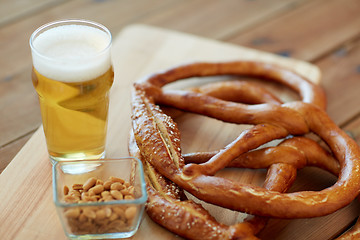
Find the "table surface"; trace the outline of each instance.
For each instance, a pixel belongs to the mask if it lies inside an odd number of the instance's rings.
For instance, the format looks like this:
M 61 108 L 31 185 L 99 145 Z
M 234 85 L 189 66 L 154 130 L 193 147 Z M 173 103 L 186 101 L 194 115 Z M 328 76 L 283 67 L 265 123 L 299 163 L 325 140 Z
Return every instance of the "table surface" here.
M 30 79 L 31 69 L 31 58 L 28 40 L 32 32 L 39 26 L 50 21 L 66 18 L 82 18 L 94 20 L 107 26 L 114 35 L 130 24 L 140 23 L 178 31 L 290 57 L 309 62 L 319 67 L 322 74 L 321 83 L 326 92 L 328 100 L 327 114 L 342 128 L 348 132 L 360 143 L 360 93 L 360 29 L 360 0 L 256 0 L 252 1 L 244 0 L 194 0 L 190 1 L 162 0 L 107 1 L 103 0 L 37 0 L 31 1 L 9 0 L 0 0 L 0 159 L 0 173 L 3 171 L 41 124 L 41 119 L 37 96 Z

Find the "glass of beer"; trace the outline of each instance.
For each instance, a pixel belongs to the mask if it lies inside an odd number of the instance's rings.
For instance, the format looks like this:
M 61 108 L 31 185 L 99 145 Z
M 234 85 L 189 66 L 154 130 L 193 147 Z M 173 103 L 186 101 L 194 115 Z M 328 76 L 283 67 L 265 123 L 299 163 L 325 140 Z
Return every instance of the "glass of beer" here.
M 30 43 L 33 63 L 32 76 L 33 85 L 38 93 L 43 125 L 48 151 L 51 159 L 55 161 L 63 161 L 79 159 L 99 159 L 105 157 L 105 146 L 109 100 L 109 92 L 113 82 L 114 75 L 111 60 L 110 51 L 112 38 L 109 29 L 97 23 L 85 20 L 64 20 L 46 24 L 37 29 L 30 38 Z

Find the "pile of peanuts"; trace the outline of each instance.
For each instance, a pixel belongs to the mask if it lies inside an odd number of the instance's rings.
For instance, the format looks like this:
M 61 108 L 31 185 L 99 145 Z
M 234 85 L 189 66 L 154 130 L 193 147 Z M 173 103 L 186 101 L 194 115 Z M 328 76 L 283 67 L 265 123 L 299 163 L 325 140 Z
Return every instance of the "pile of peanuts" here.
M 127 205 L 82 206 L 80 207 L 72 207 L 65 209 L 64 215 L 67 218 L 70 229 L 73 234 L 96 234 L 128 231 L 131 227 L 138 211 L 137 206 L 127 204 Z M 93 177 L 89 178 L 84 184 L 73 184 L 71 191 L 68 186 L 64 186 L 64 199 L 66 203 L 105 202 L 126 199 L 134 199 L 134 187 L 120 178 L 111 176 L 108 180 L 104 181 Z

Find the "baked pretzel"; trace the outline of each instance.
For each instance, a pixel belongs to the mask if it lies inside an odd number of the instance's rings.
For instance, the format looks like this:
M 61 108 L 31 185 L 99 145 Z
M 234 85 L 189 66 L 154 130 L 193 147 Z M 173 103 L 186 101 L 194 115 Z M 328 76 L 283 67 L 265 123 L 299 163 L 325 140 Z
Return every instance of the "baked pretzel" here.
M 156 222 L 177 234 L 190 239 L 259 239 L 254 236 L 266 225 L 267 218 L 261 217 L 248 217 L 244 222 L 230 226 L 218 223 L 201 205 L 187 199 L 180 188 L 170 181 L 162 177 L 148 162 L 144 161 L 135 142 L 133 133 L 131 131 L 130 135 L 129 150 L 131 155 L 143 160 L 148 189 L 148 194 L 149 198 L 147 206 L 147 213 Z M 193 88 L 192 91 L 198 91 L 206 92 L 207 95 L 216 95 L 220 98 L 224 98 L 234 101 L 252 103 L 258 103 L 267 102 L 280 103 L 279 99 L 266 90 L 249 82 L 232 81 L 234 82 L 225 82 L 221 85 L 215 84 L 206 85 L 200 88 Z M 264 187 L 271 190 L 282 192 L 287 190 L 295 179 L 296 175 L 296 169 L 285 164 L 273 164 L 269 170 L 268 177 L 265 182 Z M 206 153 L 189 154 L 185 159 L 190 160 L 205 160 Z M 277 177 L 272 177 L 276 174 Z
M 175 233 L 188 239 L 259 239 L 254 236 L 261 231 L 267 222 L 267 218 L 256 216 L 247 218 L 244 222 L 228 226 L 216 222 L 214 218 L 200 205 L 195 203 L 191 200 L 187 200 L 182 190 L 170 181 L 162 177 L 148 162 L 144 161 L 149 199 L 146 208 L 148 214 L 154 221 Z M 274 191 L 285 192 L 292 184 L 296 177 L 296 170 L 307 165 L 306 162 L 310 165 L 326 169 L 334 174 L 338 174 L 339 168 L 338 162 L 327 152 L 312 140 L 303 137 L 288 139 L 279 145 L 284 148 L 288 148 L 280 158 L 278 152 L 275 147 L 258 150 L 259 152 L 255 154 L 249 153 L 244 154 L 240 157 L 233 160 L 228 167 L 255 168 L 269 168 L 267 176 L 263 187 Z M 215 153 L 203 153 L 185 154 L 184 158 L 186 162 L 195 162 L 200 163 L 205 161 Z M 134 156 L 143 159 L 131 133 L 129 152 Z M 257 159 L 262 159 L 261 163 L 254 161 L 254 157 Z M 301 152 L 295 149 L 300 148 Z M 288 151 L 293 153 L 288 155 Z
M 133 103 L 133 128 L 136 141 L 141 153 L 141 158 L 162 175 L 200 199 L 232 209 L 259 215 L 286 218 L 312 217 L 328 214 L 350 203 L 356 196 L 359 190 L 359 177 L 355 174 L 359 167 L 358 158 L 359 150 L 355 142 L 351 139 L 335 125 L 321 108 L 325 108 L 324 94 L 321 89 L 293 72 L 266 63 L 246 62 L 217 63 L 202 63 L 183 66 L 149 77 L 134 85 Z M 326 168 L 335 173 L 339 172 L 339 179 L 335 185 L 319 192 L 305 192 L 282 194 L 262 188 L 243 185 L 213 176 L 218 170 L 229 165 L 233 159 L 254 149 L 271 140 L 285 137 L 290 134 L 297 135 L 302 135 L 312 131 L 321 137 L 327 143 L 339 162 L 340 170 L 336 166 L 336 160 L 331 164 L 325 161 Z M 286 85 L 299 93 L 304 102 L 297 102 L 282 104 L 270 104 L 246 105 L 222 100 L 196 92 L 173 91 L 160 89 L 163 85 L 181 79 L 196 76 L 224 75 L 224 74 L 257 76 L 266 78 Z M 236 123 L 255 124 L 253 128 L 245 131 L 233 142 L 213 156 L 205 163 L 185 165 L 183 157 L 180 152 L 180 140 L 177 128 L 171 118 L 163 113 L 156 104 L 163 104 L 184 110 L 202 114 L 226 121 Z M 273 163 L 272 166 L 285 163 Z M 220 201 L 218 195 L 224 196 Z

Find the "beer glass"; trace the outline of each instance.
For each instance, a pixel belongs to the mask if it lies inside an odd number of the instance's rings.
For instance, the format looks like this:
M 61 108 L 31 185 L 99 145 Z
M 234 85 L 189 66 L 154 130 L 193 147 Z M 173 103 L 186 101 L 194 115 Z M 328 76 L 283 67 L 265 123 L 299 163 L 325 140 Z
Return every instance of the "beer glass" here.
M 31 36 L 30 41 L 33 65 L 32 74 L 33 85 L 38 93 L 44 132 L 50 159 L 57 161 L 62 161 L 78 159 L 96 159 L 103 158 L 105 154 L 105 146 L 109 100 L 109 92 L 113 82 L 114 75 L 111 62 L 110 51 L 112 38 L 109 29 L 97 23 L 85 20 L 64 20 L 46 24 L 37 29 Z

